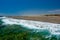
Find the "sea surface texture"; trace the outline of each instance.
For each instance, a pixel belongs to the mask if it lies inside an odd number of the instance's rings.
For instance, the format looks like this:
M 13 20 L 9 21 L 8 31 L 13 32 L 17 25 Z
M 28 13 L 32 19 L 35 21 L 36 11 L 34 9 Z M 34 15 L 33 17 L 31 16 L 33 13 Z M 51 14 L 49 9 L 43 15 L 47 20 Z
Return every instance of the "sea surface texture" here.
M 0 25 L 20 25 L 21 27 L 18 27 L 18 29 L 15 29 L 15 30 L 18 30 L 13 32 L 18 32 L 19 31 L 20 33 L 21 29 L 19 29 L 19 28 L 21 28 L 25 31 L 22 32 L 27 31 L 27 30 L 30 31 L 32 37 L 34 34 L 37 35 L 38 33 L 39 35 L 43 35 L 46 39 L 43 40 L 59 40 L 60 37 L 60 24 L 56 24 L 57 23 L 41 22 L 41 21 L 24 20 L 24 19 L 13 19 L 13 18 L 8 18 L 8 17 L 0 17 L 0 19 L 3 23 L 1 24 L 1 22 L 0 22 Z M 34 38 L 29 38 L 27 40 L 35 40 Z M 0 27 L 0 34 L 2 34 L 3 35 L 3 32 L 1 31 L 1 27 Z M 9 27 L 10 28 L 14 29 L 15 28 Z M 36 40 L 41 40 L 38 38 Z M 12 30 L 10 30 L 11 32 Z M 7 27 L 8 28 L 8 27 Z M 9 29 L 8 29 L 9 30 Z M 53 37 L 53 38 L 52 38 Z M 22 40 L 22 39 L 21 39 Z

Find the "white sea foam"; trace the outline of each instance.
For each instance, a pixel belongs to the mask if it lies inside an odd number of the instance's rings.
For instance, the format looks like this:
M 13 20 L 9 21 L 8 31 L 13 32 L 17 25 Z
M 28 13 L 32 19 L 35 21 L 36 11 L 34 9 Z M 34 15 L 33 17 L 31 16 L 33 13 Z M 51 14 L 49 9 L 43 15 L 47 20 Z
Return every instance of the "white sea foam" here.
M 3 22 L 5 23 L 3 24 L 8 24 L 13 25 L 11 24 L 23 25 L 23 27 L 25 27 L 31 29 L 44 29 L 42 30 L 47 29 L 51 34 L 52 35 L 60 35 L 60 24 L 51 23 L 38 21 L 34 21 L 28 20 L 16 19 L 4 17 L 1 17 Z

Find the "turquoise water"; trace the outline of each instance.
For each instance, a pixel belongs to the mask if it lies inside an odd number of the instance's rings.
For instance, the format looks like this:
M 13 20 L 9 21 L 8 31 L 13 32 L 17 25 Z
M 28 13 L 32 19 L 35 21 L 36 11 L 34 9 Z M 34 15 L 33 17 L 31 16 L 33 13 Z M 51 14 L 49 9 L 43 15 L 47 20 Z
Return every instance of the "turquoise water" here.
M 0 19 L 0 40 L 60 40 L 59 36 L 60 38 L 60 36 L 53 35 L 52 36 L 50 32 L 48 31 L 50 30 L 44 29 L 45 30 L 41 29 L 30 29 L 22 26 L 25 26 L 23 25 L 15 25 L 17 24 L 10 25 L 6 24 L 8 25 L 2 25 L 3 23 Z M 50 36 L 51 35 L 51 38 Z

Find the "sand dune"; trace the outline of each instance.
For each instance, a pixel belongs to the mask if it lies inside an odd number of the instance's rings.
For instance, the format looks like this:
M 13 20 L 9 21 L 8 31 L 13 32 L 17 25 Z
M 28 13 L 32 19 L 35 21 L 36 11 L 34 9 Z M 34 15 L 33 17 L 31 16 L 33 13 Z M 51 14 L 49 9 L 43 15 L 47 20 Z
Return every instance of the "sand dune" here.
M 60 16 L 7 16 L 10 17 L 20 19 L 32 20 L 39 21 L 47 22 L 56 23 L 60 23 Z

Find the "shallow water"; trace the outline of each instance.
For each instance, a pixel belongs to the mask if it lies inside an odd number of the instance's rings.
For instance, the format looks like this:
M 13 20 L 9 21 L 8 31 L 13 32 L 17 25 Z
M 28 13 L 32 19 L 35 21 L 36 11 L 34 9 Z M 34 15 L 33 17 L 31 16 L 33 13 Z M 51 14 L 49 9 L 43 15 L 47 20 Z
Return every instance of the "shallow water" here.
M 4 23 L 1 24 L 0 25 L 4 24 L 2 25 L 4 25 L 4 27 L 0 26 L 1 27 L 0 30 L 0 34 L 5 35 L 6 33 L 6 35 L 11 33 L 14 34 L 18 34 L 23 32 L 23 33 L 27 32 L 27 36 L 29 34 L 33 39 L 33 36 L 36 36 L 37 38 L 41 37 L 47 39 L 48 37 L 48 40 L 54 39 L 55 40 L 59 40 L 60 36 L 60 24 L 57 24 L 45 22 L 35 21 L 25 20 L 19 19 L 21 20 L 9 18 L 5 17 L 1 17 L 0 20 L 0 24 L 1 22 L 2 21 Z M 3 20 L 1 20 L 1 19 L 2 19 Z M 30 37 L 29 36 L 29 38 L 30 38 Z

